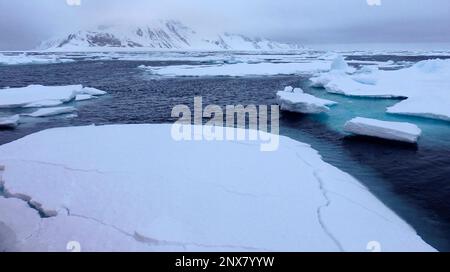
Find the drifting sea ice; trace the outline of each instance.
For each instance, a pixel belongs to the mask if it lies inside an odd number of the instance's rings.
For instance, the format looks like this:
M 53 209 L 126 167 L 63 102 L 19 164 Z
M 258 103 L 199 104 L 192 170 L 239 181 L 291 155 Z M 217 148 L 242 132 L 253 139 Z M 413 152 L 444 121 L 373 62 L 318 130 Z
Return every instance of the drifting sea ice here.
M 411 143 L 416 143 L 422 132 L 420 128 L 413 124 L 401 122 L 390 122 L 373 119 L 357 117 L 345 123 L 344 131 L 358 135 L 368 136 L 391 140 L 401 141 Z
M 284 91 L 277 92 L 277 101 L 280 106 L 281 110 L 309 114 L 313 114 L 325 112 L 330 110 L 329 106 L 337 105 L 337 102 L 332 101 L 318 98 L 312 95 L 305 93 L 299 88 L 286 87 Z
M 71 59 L 65 58 L 61 58 L 55 55 L 32 55 L 24 53 L 20 54 L 8 54 L 8 55 L 0 53 L 0 65 L 10 65 L 33 64 L 45 64 L 64 63 L 73 62 L 76 61 Z
M 206 76 L 231 76 L 235 77 L 246 76 L 281 75 L 303 74 L 323 71 L 327 71 L 330 65 L 329 61 L 315 60 L 310 60 L 308 61 L 293 63 L 268 63 L 268 62 L 252 64 L 246 63 L 227 64 L 217 65 L 184 65 L 159 67 L 145 66 L 142 65 L 138 68 L 146 70 L 156 75 L 165 76 L 191 76 L 195 77 Z
M 64 114 L 73 113 L 77 111 L 78 110 L 74 107 L 53 107 L 49 108 L 43 108 L 36 111 L 32 113 L 25 115 L 32 117 L 47 117 Z
M 381 71 L 375 70 L 370 73 L 366 73 L 362 76 L 357 74 L 353 77 L 347 74 L 331 72 L 320 75 L 311 79 L 313 87 L 324 87 L 328 92 L 351 96 L 390 98 L 407 98 L 387 110 L 388 113 L 419 116 L 423 117 L 450 121 L 450 59 L 443 60 L 436 59 L 417 62 L 413 67 L 392 71 Z
M 0 108 L 9 108 L 32 107 L 40 107 L 55 106 L 69 102 L 75 99 L 77 95 L 83 94 L 96 95 L 103 95 L 107 92 L 88 87 L 84 87 L 81 85 L 54 86 L 30 85 L 26 87 L 16 88 L 0 89 Z

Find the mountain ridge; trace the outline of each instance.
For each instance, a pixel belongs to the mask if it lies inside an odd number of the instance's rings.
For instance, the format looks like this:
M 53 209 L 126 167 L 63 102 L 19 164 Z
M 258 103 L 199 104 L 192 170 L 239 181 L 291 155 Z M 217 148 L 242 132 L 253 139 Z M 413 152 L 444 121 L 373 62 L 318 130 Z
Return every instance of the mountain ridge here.
M 262 38 L 252 38 L 239 34 L 223 33 L 205 36 L 201 35 L 195 31 L 176 20 L 159 20 L 152 24 L 148 24 L 137 26 L 115 25 L 99 25 L 95 29 L 81 30 L 42 42 L 37 49 L 47 51 L 72 51 L 111 50 L 216 50 L 220 51 L 225 50 L 294 50 L 301 49 L 301 45 L 282 43 Z

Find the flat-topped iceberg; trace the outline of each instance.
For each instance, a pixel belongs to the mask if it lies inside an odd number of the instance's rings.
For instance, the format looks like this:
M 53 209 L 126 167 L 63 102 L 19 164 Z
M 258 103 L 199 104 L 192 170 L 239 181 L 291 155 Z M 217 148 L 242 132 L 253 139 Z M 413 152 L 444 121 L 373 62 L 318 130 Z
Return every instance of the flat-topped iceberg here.
M 19 115 L 13 115 L 15 116 L 4 117 L 0 117 L 0 128 L 14 128 L 18 126 L 19 125 L 20 117 Z
M 391 140 L 406 142 L 411 143 L 417 143 L 418 139 L 422 132 L 420 128 L 413 124 L 402 122 L 391 122 L 359 117 L 356 117 L 345 124 L 344 130 L 347 132 L 358 135 L 368 136 Z
M 34 107 L 42 107 L 55 106 L 69 102 L 75 99 L 77 95 L 83 94 L 94 95 L 102 95 L 107 93 L 105 92 L 94 88 L 84 87 L 81 85 L 54 86 L 30 85 L 26 87 L 16 88 L 0 89 L 0 108 Z
M 5 231 L 18 240 L 9 241 L 6 251 L 66 251 L 67 241 L 77 241 L 83 251 L 119 250 L 128 251 L 366 251 L 368 244 L 376 240 L 384 251 L 435 251 L 432 247 L 426 244 L 413 229 L 383 204 L 353 177 L 324 162 L 318 153 L 308 145 L 281 136 L 278 151 L 261 154 L 259 141 L 176 141 L 171 138 L 171 125 L 111 125 L 105 126 L 70 127 L 45 130 L 0 147 L 0 164 L 4 166 L 4 188 L 7 195 L 21 199 L 25 204 L 7 199 L 0 202 L 0 231 Z M 36 212 L 27 206 L 25 201 L 53 216 L 42 219 L 32 215 Z
M 29 114 L 27 114 L 27 116 L 34 117 L 47 117 L 64 114 L 73 113 L 77 111 L 78 110 L 74 107 L 53 107 L 49 108 L 43 108 Z
M 328 92 L 352 96 L 390 98 L 404 98 L 407 100 L 402 101 L 387 110 L 388 113 L 402 114 L 411 115 L 450 121 L 450 59 L 442 60 L 437 59 L 418 62 L 413 67 L 392 71 L 384 71 L 374 70 L 370 72 L 365 71 L 351 75 L 333 72 L 322 74 L 311 79 L 313 87 L 324 87 Z
M 309 114 L 313 114 L 325 112 L 330 110 L 329 106 L 332 106 L 338 104 L 336 102 L 315 97 L 315 96 L 305 93 L 299 88 L 286 87 L 284 91 L 277 92 L 277 101 L 280 106 L 281 110 Z

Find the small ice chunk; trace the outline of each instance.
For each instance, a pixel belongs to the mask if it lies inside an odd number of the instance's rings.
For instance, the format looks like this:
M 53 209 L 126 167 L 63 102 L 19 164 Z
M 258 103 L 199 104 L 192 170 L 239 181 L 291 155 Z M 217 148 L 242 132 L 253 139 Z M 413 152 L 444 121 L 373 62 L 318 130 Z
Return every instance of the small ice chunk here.
M 28 116 L 35 117 L 46 117 L 63 114 L 72 113 L 78 110 L 77 109 L 73 107 L 55 107 L 53 108 L 46 108 L 40 109 L 30 114 L 28 114 Z
M 286 87 L 285 87 L 284 91 L 287 92 L 293 92 L 294 88 L 292 86 L 288 86 Z
M 415 125 L 410 123 L 402 122 L 391 122 L 359 117 L 356 117 L 345 124 L 344 131 L 358 135 L 374 137 L 390 140 L 393 140 L 411 143 L 416 143 L 421 134 L 421 129 Z
M 294 88 L 291 86 L 287 86 L 286 88 L 285 86 L 284 92 L 293 93 L 304 93 L 304 91 L 300 88 Z
M 322 99 L 309 94 L 304 93 L 300 88 L 296 88 L 293 92 L 289 92 L 281 91 L 277 93 L 277 99 L 282 111 L 283 110 L 286 111 L 303 113 L 310 114 L 320 113 L 324 112 L 329 111 L 329 106 L 336 105 L 337 103 L 333 101 Z
M 15 116 L 5 117 L 0 118 L 0 128 L 14 128 L 18 126 L 20 120 L 20 116 L 18 115 L 13 115 Z
M 344 72 L 349 70 L 349 66 L 345 60 L 343 56 L 339 55 L 337 55 L 335 59 L 332 61 L 330 69 L 330 70 L 334 71 L 333 70 L 345 71 Z

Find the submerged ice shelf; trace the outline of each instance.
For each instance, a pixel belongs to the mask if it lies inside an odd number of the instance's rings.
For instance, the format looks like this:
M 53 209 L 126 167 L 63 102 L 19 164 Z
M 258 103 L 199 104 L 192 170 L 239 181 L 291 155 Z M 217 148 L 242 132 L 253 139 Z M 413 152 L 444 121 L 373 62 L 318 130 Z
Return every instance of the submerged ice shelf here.
M 12 241 L 6 250 L 65 251 L 67 237 L 80 242 L 84 251 L 120 250 L 197 251 L 365 251 L 368 243 L 375 240 L 383 244 L 383 251 L 435 251 L 416 234 L 413 229 L 372 195 L 367 189 L 351 176 L 324 162 L 318 153 L 308 145 L 281 136 L 279 150 L 261 156 L 258 141 L 229 141 L 203 142 L 193 141 L 175 142 L 170 135 L 171 125 L 111 125 L 107 126 L 70 127 L 45 130 L 0 147 L 0 164 L 5 166 L 4 179 L 7 192 L 27 196 L 47 210 L 54 210 L 57 216 L 39 220 L 34 211 L 14 199 L 2 200 L 0 221 L 16 234 L 17 241 Z M 176 164 L 184 166 L 173 171 Z M 85 233 L 95 233 L 95 239 Z

